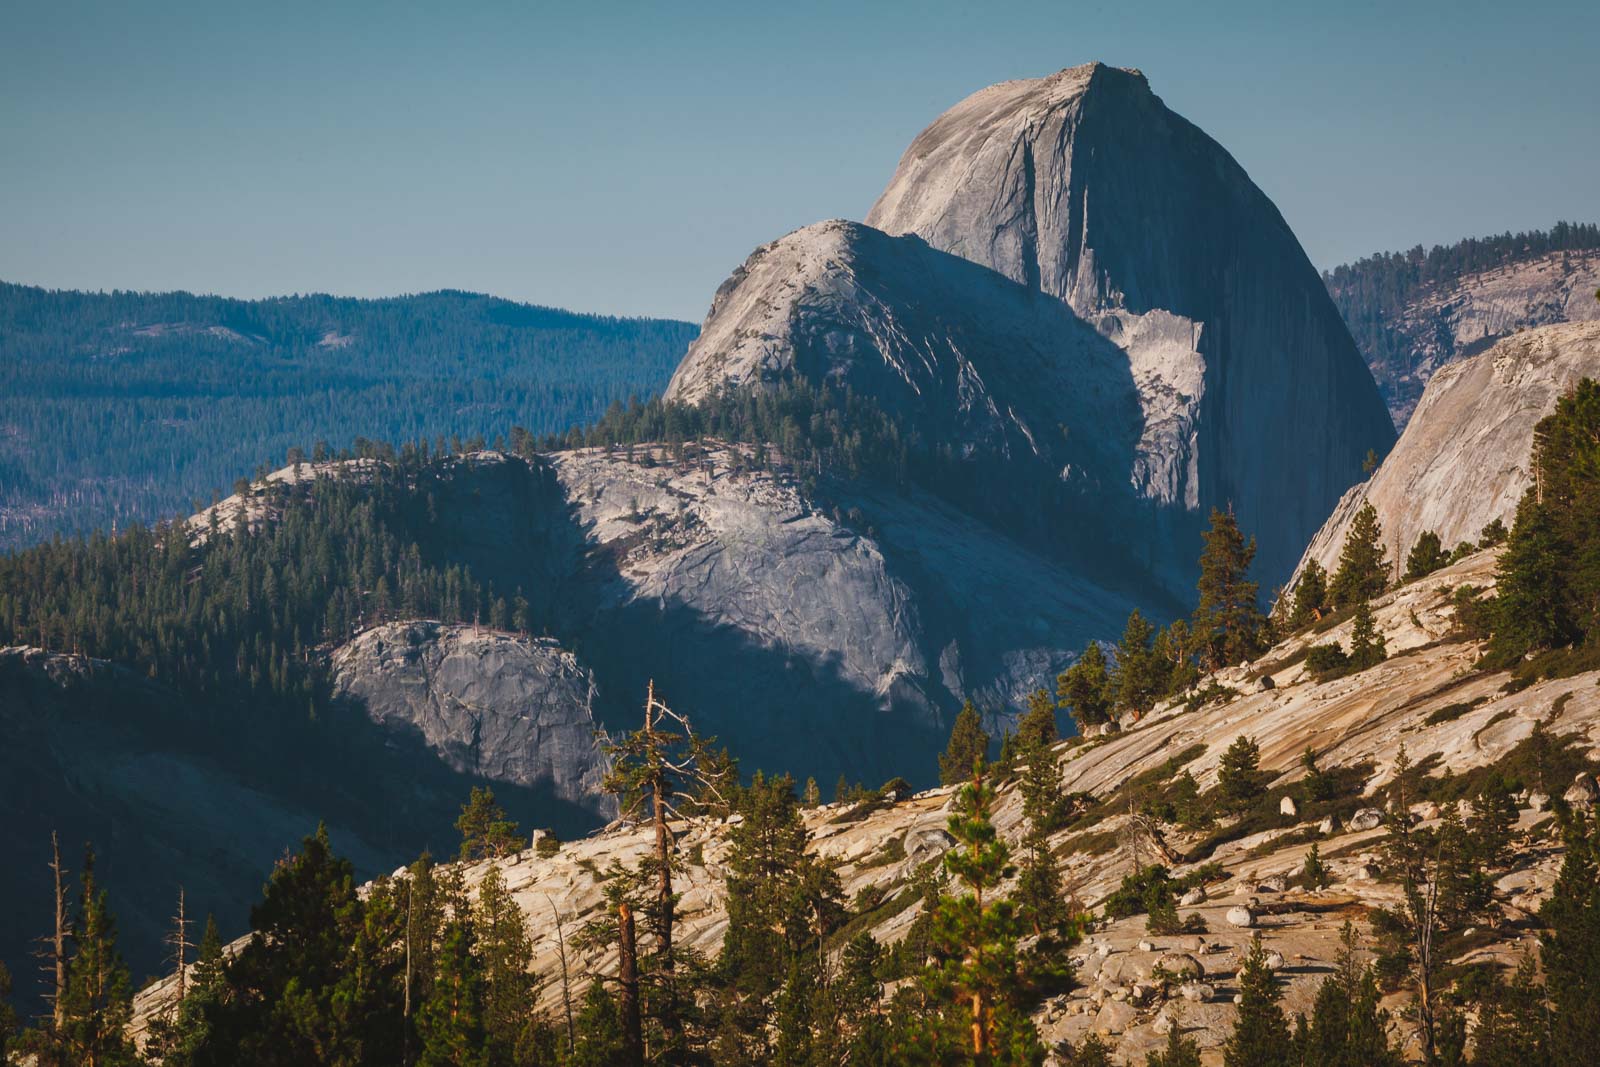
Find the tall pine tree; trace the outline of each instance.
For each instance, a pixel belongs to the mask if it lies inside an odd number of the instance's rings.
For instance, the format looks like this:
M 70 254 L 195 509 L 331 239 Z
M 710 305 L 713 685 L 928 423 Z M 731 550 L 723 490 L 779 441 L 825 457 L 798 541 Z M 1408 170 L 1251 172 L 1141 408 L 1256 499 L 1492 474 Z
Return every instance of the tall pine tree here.
M 1257 655 L 1267 647 L 1269 635 L 1268 621 L 1257 603 L 1258 586 L 1247 577 L 1256 552 L 1255 539 L 1245 540 L 1232 513 L 1213 509 L 1200 560 L 1199 601 L 1194 617 L 1194 631 L 1204 665 L 1212 671 L 1243 662 Z

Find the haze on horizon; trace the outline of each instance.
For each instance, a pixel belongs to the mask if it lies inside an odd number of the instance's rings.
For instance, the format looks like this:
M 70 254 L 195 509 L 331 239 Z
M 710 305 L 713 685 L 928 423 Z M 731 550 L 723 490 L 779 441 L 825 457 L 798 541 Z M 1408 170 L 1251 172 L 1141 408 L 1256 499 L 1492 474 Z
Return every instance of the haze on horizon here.
M 585 311 L 701 319 L 717 284 L 756 246 L 823 217 L 863 218 L 912 136 L 948 106 L 985 85 L 1093 60 L 1144 69 L 1156 94 L 1223 144 L 1277 204 L 1319 268 L 1381 250 L 1596 217 L 1593 176 L 1600 168 L 1592 62 L 1600 37 L 1600 6 L 1555 0 L 1517 5 L 1356 3 L 1299 12 L 1257 2 L 1210 9 L 1179 4 L 817 5 L 805 11 L 701 3 L 691 15 L 663 8 L 490 4 L 427 11 L 361 2 L 330 9 L 299 3 L 233 10 L 188 3 L 154 7 L 32 1 L 7 4 L 0 69 L 0 280 L 62 288 L 184 289 L 250 297 L 316 291 L 367 297 L 452 287 Z

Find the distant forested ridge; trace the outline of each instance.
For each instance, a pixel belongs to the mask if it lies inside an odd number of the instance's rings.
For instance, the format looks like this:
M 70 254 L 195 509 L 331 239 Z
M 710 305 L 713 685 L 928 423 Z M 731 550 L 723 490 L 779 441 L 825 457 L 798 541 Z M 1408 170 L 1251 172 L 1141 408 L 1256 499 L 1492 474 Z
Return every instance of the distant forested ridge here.
M 248 301 L 174 293 L 85 293 L 0 284 L 0 549 L 37 542 L 56 532 L 86 531 L 178 514 L 295 447 L 324 439 L 341 448 L 359 435 L 393 441 L 475 436 L 517 423 L 541 435 L 592 421 L 614 401 L 659 392 L 697 331 L 689 322 L 584 315 L 455 291 L 370 300 L 311 295 Z
M 1420 394 L 1432 364 L 1458 355 L 1450 320 L 1461 308 L 1442 307 L 1438 316 L 1418 316 L 1417 306 L 1435 291 L 1447 290 L 1472 275 L 1549 256 L 1561 256 L 1563 273 L 1572 269 L 1575 260 L 1600 250 L 1600 225 L 1560 222 L 1546 230 L 1473 238 L 1425 249 L 1420 244 L 1404 252 L 1378 253 L 1323 273 L 1323 280 L 1401 426 Z M 1506 305 L 1496 310 L 1507 319 L 1500 327 L 1505 330 L 1563 319 L 1558 310 L 1530 307 L 1528 321 L 1520 321 L 1506 294 L 1495 298 Z M 1515 295 L 1535 306 L 1549 295 L 1535 292 Z

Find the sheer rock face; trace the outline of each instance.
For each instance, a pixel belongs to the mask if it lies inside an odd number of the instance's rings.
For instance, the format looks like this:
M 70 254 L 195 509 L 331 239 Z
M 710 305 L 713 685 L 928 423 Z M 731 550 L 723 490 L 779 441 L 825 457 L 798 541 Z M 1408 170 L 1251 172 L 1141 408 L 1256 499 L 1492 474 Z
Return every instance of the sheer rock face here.
M 963 699 L 1012 716 L 1032 688 L 1049 684 L 1087 641 L 1120 626 L 1132 603 L 926 495 L 841 489 L 835 506 L 808 499 L 792 477 L 738 468 L 748 459 L 735 449 L 715 448 L 676 464 L 660 449 L 638 449 L 633 456 L 582 449 L 550 457 L 588 548 L 583 576 L 573 583 L 570 601 L 583 614 L 568 623 L 602 683 L 606 723 L 630 728 L 647 681 L 671 704 L 730 747 L 747 767 L 814 775 L 827 786 L 839 775 L 875 784 L 897 774 L 925 781 Z
M 527 787 L 549 787 L 556 796 L 602 815 L 615 808 L 599 789 L 607 764 L 597 745 L 592 707 L 596 689 L 593 674 L 553 640 L 422 620 L 387 624 L 365 631 L 336 651 L 332 661 L 336 693 L 359 702 L 372 720 L 393 732 L 415 736 L 453 770 L 481 779 Z
M 942 115 L 914 140 L 866 222 L 891 234 L 916 233 L 936 248 L 987 266 L 1023 285 L 1059 299 L 1128 353 L 1147 427 L 1160 427 L 1164 447 L 1151 451 L 1134 483 L 1153 500 L 1199 510 L 1230 504 L 1259 541 L 1258 573 L 1268 584 L 1283 577 L 1344 489 L 1358 479 L 1367 450 L 1387 451 L 1394 433 L 1376 389 L 1318 276 L 1276 208 L 1221 146 L 1165 107 L 1138 72 L 1090 64 L 1041 79 L 1001 83 L 976 93 Z
M 1519 499 L 1530 486 L 1532 436 L 1535 423 L 1553 410 L 1558 397 L 1584 377 L 1600 377 L 1600 321 L 1549 326 L 1512 335 L 1477 355 L 1443 366 L 1433 375 L 1399 442 L 1369 481 L 1350 489 L 1310 544 L 1301 565 L 1313 558 L 1332 572 L 1356 514 L 1369 501 L 1377 510 L 1390 563 L 1403 569 L 1405 556 L 1421 533 L 1430 529 L 1440 536 L 1446 550 L 1463 541 L 1476 541 L 1485 525 L 1498 518 L 1510 526 Z

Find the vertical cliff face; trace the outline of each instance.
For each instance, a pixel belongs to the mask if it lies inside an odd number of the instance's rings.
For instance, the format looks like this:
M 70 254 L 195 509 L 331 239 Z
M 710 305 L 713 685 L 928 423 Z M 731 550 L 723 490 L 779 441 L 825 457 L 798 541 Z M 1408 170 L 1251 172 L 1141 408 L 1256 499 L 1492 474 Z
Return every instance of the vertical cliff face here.
M 1286 576 L 1307 540 L 1349 485 L 1359 479 L 1366 451 L 1387 452 L 1394 433 L 1375 385 L 1313 267 L 1275 206 L 1219 144 L 1163 104 L 1140 73 L 1091 63 L 1042 79 L 1001 83 L 976 93 L 942 115 L 914 140 L 866 222 L 892 234 L 916 234 L 936 248 L 972 260 L 1064 302 L 1128 354 L 1149 427 L 1159 427 L 1165 447 L 1138 472 L 1133 484 L 1147 498 L 1196 512 L 1230 504 L 1260 541 L 1259 572 L 1270 583 Z

